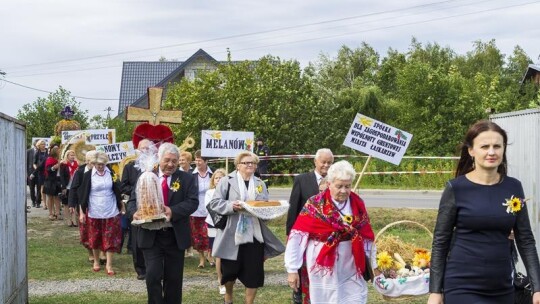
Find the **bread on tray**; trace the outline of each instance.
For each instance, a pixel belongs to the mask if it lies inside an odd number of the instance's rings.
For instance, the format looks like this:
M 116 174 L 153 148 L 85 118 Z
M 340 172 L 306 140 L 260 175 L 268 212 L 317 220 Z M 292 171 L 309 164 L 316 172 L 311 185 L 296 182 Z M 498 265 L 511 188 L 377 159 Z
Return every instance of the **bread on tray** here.
M 281 206 L 281 204 L 280 202 L 275 200 L 269 201 L 260 201 L 254 200 L 256 201 L 248 201 L 245 203 L 252 207 L 268 207 Z

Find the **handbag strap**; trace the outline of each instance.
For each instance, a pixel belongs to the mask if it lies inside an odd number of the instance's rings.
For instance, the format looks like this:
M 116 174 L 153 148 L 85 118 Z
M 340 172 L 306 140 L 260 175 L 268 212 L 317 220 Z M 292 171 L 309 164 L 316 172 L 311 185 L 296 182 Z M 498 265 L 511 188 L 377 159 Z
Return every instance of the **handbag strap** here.
M 229 198 L 229 192 L 231 184 L 228 182 L 228 186 L 225 198 L 225 200 L 228 200 Z

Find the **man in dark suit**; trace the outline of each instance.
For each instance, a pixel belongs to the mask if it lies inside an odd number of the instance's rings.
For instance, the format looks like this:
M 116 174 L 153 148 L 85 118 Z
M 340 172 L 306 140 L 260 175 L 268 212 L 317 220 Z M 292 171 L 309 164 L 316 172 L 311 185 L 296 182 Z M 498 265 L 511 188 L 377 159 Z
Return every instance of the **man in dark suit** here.
M 295 177 L 289 202 L 290 206 L 288 212 L 286 224 L 286 233 L 288 235 L 305 203 L 310 197 L 319 193 L 319 184 L 321 179 L 325 177 L 328 171 L 329 167 L 333 164 L 334 160 L 333 154 L 330 149 L 323 148 L 317 151 L 314 160 L 315 170 L 311 172 L 301 174 Z M 293 303 L 302 303 L 302 293 L 300 288 L 298 291 L 293 293 Z M 302 274 L 300 274 L 300 278 L 302 278 Z M 303 270 L 300 268 L 299 272 Z
M 145 280 L 146 270 L 144 256 L 141 249 L 137 244 L 137 236 L 140 228 L 139 226 L 131 225 L 128 243 L 128 247 L 131 250 L 134 267 L 137 274 L 137 279 L 141 280 Z M 137 183 L 138 178 L 141 174 L 141 170 L 135 167 L 135 161 L 131 161 L 124 167 L 121 180 L 121 191 L 123 195 L 130 196 Z M 150 140 L 144 139 L 138 142 L 137 150 L 141 153 L 147 152 L 153 143 Z M 128 212 L 127 214 L 129 222 L 131 222 L 133 215 Z M 136 206 L 130 209 L 135 211 Z
M 37 179 L 35 178 L 30 178 L 30 176 L 34 171 L 34 167 L 33 167 L 35 155 L 37 150 L 36 144 L 37 140 L 32 143 L 32 147 L 28 148 L 26 152 L 27 184 L 29 187 L 30 191 L 30 195 L 32 203 L 32 207 L 36 207 L 36 185 Z
M 175 145 L 168 143 L 162 143 L 158 151 L 159 165 L 158 175 L 160 187 L 163 191 L 165 215 L 170 220 L 163 224 L 163 228 L 156 230 L 140 229 L 137 241 L 143 252 L 146 263 L 146 281 L 149 304 L 169 304 L 182 302 L 182 290 L 184 259 L 184 252 L 191 244 L 189 217 L 198 208 L 198 193 L 193 176 L 189 173 L 178 170 L 179 158 L 179 150 Z M 131 195 L 130 200 L 136 200 L 136 190 Z M 133 219 L 140 219 L 138 212 L 134 212 Z M 137 203 L 128 203 L 128 208 L 132 209 Z

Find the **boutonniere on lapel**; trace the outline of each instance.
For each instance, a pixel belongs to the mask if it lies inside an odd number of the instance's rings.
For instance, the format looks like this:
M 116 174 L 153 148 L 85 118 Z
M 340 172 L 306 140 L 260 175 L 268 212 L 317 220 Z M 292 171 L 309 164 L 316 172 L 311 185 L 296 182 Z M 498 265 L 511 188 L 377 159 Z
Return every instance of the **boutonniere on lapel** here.
M 507 213 L 515 215 L 520 211 L 521 211 L 525 204 L 525 202 L 529 199 L 523 199 L 516 197 L 512 195 L 510 199 L 505 199 L 505 203 L 501 204 L 507 207 L 506 210 Z
M 112 180 L 114 183 L 118 181 L 118 178 L 117 173 L 116 175 L 114 171 L 111 171 L 111 174 Z
M 256 194 L 261 194 L 263 190 L 263 187 L 260 183 L 256 188 Z
M 172 181 L 170 188 L 173 192 L 177 192 L 181 187 L 181 185 L 179 179 L 177 178 L 173 183 Z

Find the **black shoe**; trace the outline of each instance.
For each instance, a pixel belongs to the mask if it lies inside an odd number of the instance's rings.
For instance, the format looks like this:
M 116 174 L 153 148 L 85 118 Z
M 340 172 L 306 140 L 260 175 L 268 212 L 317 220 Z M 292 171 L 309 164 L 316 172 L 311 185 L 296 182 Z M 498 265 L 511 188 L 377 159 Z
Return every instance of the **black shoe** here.
M 41 208 L 41 206 L 42 205 L 38 204 L 37 203 L 36 208 Z
M 145 274 L 138 274 L 137 277 L 138 280 L 145 280 Z

